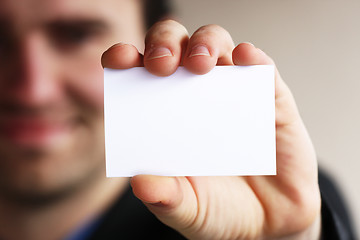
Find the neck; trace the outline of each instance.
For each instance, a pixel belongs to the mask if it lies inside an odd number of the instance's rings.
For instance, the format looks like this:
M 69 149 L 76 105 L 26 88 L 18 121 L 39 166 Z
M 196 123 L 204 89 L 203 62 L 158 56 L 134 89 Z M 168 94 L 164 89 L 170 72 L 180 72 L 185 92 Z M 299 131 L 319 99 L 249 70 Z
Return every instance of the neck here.
M 99 177 L 96 180 L 87 186 L 77 190 L 58 201 L 53 201 L 49 204 L 37 205 L 25 204 L 21 202 L 12 201 L 8 199 L 4 199 L 0 197 L 0 233 L 1 239 L 26 239 L 31 240 L 54 239 L 62 239 L 88 221 L 97 217 L 114 202 L 117 197 L 125 190 L 128 180 L 125 178 L 109 178 Z

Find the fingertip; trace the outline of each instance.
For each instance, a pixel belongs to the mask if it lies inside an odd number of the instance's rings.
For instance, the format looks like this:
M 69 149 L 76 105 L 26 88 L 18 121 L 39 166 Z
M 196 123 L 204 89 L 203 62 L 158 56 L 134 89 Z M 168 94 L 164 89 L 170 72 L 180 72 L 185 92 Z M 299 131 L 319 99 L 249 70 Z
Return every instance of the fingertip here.
M 244 42 L 235 47 L 232 53 L 233 64 L 238 65 L 246 66 L 250 65 L 269 65 L 274 64 L 271 58 L 266 55 L 261 49 L 255 47 L 252 43 Z
M 142 66 L 142 57 L 135 46 L 128 44 L 121 43 L 117 43 L 111 47 L 103 53 L 101 59 L 101 63 L 104 68 L 121 69 L 127 69 L 129 68 Z
M 195 58 L 190 60 L 184 61 L 184 66 L 191 72 L 198 75 L 202 75 L 207 73 L 212 70 L 215 67 L 216 63 L 217 62 L 211 59 L 206 59 L 206 57 L 200 56 L 199 56 Z
M 217 65 L 232 65 L 231 53 L 234 47 L 233 41 L 228 31 L 218 25 L 210 24 L 201 27 L 194 32 L 190 39 L 184 59 L 183 64 L 189 71 L 195 74 L 203 74 L 207 73 L 213 69 Z
M 190 49 L 189 48 L 184 58 L 183 65 L 192 73 L 200 75 L 208 73 L 211 69 L 213 69 L 217 62 L 218 56 L 218 54 L 214 53 L 214 51 L 209 49 L 209 47 L 203 44 L 201 45 L 196 45 Z
M 189 39 L 187 30 L 184 26 L 177 22 L 172 20 L 165 20 L 157 23 L 151 27 L 146 36 L 145 41 L 144 66 L 151 73 L 158 76 L 168 76 L 174 73 L 180 64 L 182 58 L 182 54 L 187 45 Z
M 159 46 L 160 47 L 156 47 L 150 48 L 151 49 L 145 51 L 144 60 L 144 65 L 147 70 L 151 73 L 158 76 L 168 76 L 174 73 L 178 67 L 180 62 L 180 57 L 178 51 L 171 50 L 171 48 L 169 47 Z

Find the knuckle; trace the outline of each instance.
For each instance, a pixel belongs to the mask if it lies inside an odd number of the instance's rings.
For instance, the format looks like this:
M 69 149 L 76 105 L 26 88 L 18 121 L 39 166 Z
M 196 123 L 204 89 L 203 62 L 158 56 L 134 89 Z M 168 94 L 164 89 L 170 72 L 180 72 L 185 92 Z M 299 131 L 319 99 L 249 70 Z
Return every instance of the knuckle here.
M 167 41 L 167 40 L 172 38 L 173 37 L 173 33 L 169 30 L 171 29 L 160 29 L 157 31 L 149 32 L 146 37 L 145 39 L 145 43 L 149 43 L 151 41 L 152 43 L 157 42 L 162 42 Z
M 162 20 L 157 23 L 158 24 L 162 26 L 178 27 L 182 27 L 186 28 L 183 25 L 176 21 L 172 19 L 164 19 L 166 20 Z
M 225 44 L 226 45 L 222 45 L 229 51 L 233 51 L 232 50 L 234 47 L 234 43 L 231 36 L 229 32 L 222 27 L 218 25 L 214 24 L 209 24 L 211 25 L 206 25 L 201 27 L 195 31 L 192 37 L 192 41 L 195 42 L 205 42 L 203 43 L 209 42 Z
M 208 24 L 210 25 L 205 25 L 200 27 L 200 28 L 196 30 L 194 34 L 219 34 L 219 33 L 223 34 L 230 35 L 229 32 L 222 27 L 218 25 L 214 24 Z
M 188 34 L 188 32 L 186 28 L 181 24 L 174 20 L 170 19 L 166 19 L 158 22 L 154 25 L 151 27 L 146 36 L 145 41 L 146 42 L 150 40 L 162 41 L 180 37 L 189 35 Z

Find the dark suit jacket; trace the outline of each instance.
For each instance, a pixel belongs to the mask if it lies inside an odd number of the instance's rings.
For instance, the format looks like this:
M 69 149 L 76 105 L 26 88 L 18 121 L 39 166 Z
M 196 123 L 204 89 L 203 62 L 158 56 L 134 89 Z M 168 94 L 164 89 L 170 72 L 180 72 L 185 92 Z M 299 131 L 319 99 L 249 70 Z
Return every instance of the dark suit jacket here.
M 90 237 L 91 240 L 124 239 L 169 239 L 171 240 L 186 239 L 177 232 L 163 224 L 151 213 L 147 209 L 133 194 L 129 187 L 129 189 L 104 215 L 101 222 Z M 355 239 L 350 219 L 343 200 L 337 188 L 328 176 L 323 172 L 319 172 L 319 182 L 322 198 L 322 239 L 327 240 L 350 240 Z

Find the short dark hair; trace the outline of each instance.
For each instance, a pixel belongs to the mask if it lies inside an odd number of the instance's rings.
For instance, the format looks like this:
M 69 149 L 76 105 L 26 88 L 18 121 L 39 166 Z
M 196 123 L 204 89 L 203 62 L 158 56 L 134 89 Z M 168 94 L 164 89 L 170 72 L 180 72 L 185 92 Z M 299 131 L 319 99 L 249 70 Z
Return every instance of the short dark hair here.
M 145 19 L 147 28 L 149 28 L 155 23 L 170 13 L 171 9 L 170 5 L 169 0 L 142 0 L 144 1 L 144 5 Z

